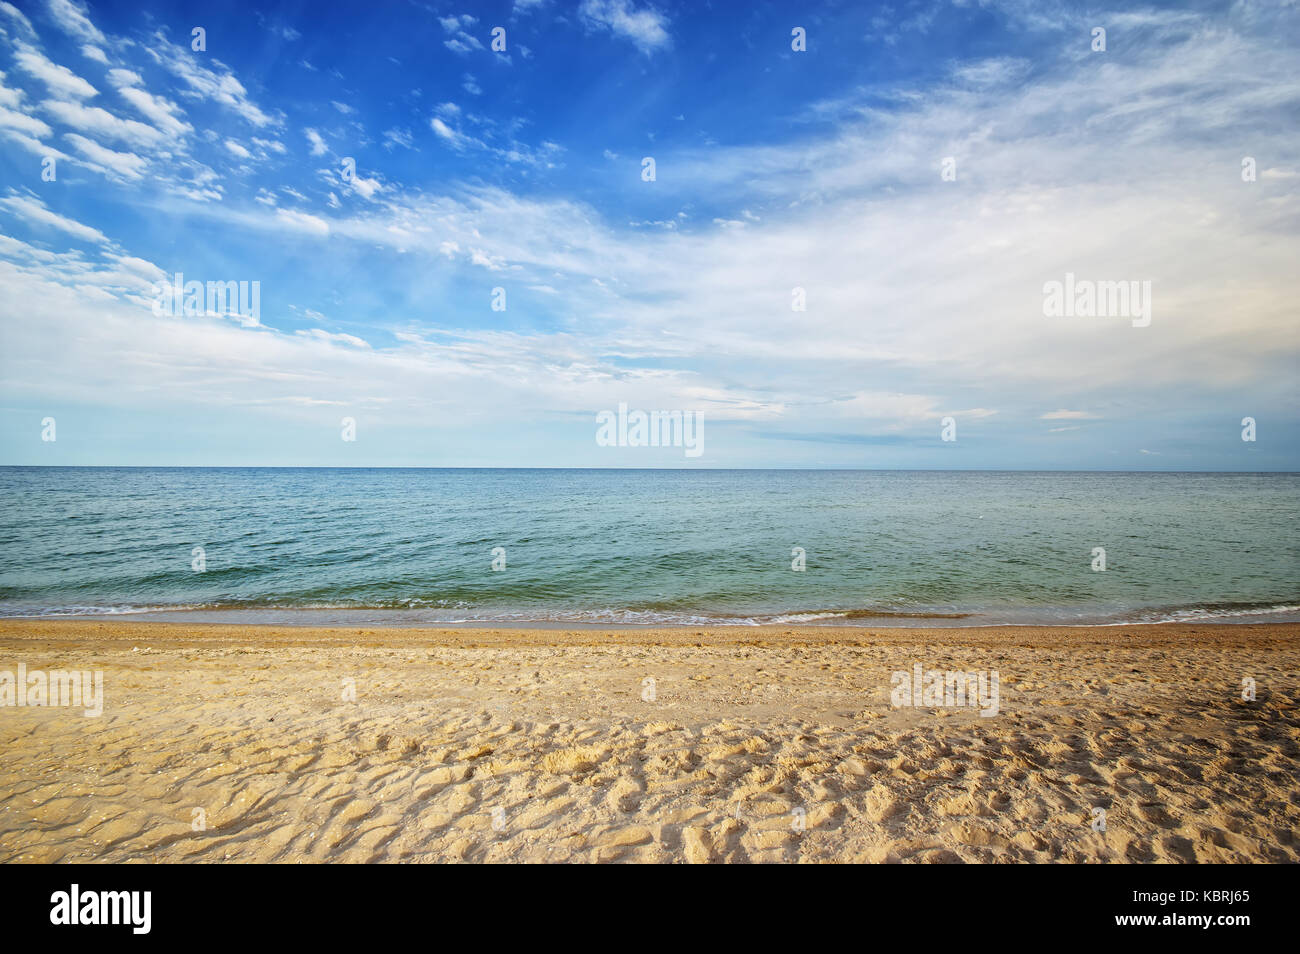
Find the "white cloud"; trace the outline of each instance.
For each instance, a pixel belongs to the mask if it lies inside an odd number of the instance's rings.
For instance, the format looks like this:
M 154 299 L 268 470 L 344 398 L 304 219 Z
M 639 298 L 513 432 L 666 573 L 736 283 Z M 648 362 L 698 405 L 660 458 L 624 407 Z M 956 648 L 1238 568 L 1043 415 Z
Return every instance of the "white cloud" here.
M 430 121 L 431 129 L 441 138 L 450 144 L 454 149 L 462 150 L 472 145 L 482 145 L 481 141 L 453 129 L 440 118 L 435 116 Z
M 149 162 L 138 155 L 110 150 L 93 141 L 74 133 L 68 133 L 64 136 L 72 145 L 75 150 L 88 160 L 91 165 L 101 171 L 124 179 L 135 180 L 141 179 Z
M 2 71 L 0 71 L 0 106 L 16 109 L 19 108 L 23 98 L 23 91 L 16 89 L 12 89 L 5 86 L 4 81 L 7 75 Z
M 478 22 L 475 17 L 467 14 L 458 16 L 439 17 L 439 21 L 446 33 L 453 35 L 451 39 L 444 41 L 445 47 L 460 55 L 467 55 L 474 50 L 483 50 L 484 46 L 476 37 L 466 31 L 474 27 Z
M 958 64 L 952 71 L 953 78 L 956 82 L 977 87 L 988 87 L 999 86 L 1018 81 L 1029 71 L 1030 63 L 1022 58 L 1003 57 Z
M 277 209 L 275 214 L 278 221 L 294 230 L 318 236 L 326 236 L 330 234 L 330 226 L 326 221 L 314 215 L 294 210 Z
M 152 262 L 132 256 L 108 253 L 107 257 L 115 262 L 123 269 L 130 273 L 138 276 L 143 280 L 150 283 L 158 282 L 167 278 L 164 270 Z
M 0 127 L 14 129 L 36 138 L 48 138 L 53 132 L 48 125 L 33 116 L 0 106 Z
M 392 128 L 383 133 L 384 142 L 385 148 L 391 151 L 393 148 L 398 146 L 408 149 L 413 149 L 413 138 L 411 132 L 408 130 L 396 128 Z
M 461 152 L 473 149 L 485 151 L 506 162 L 530 165 L 537 167 L 550 167 L 563 150 L 558 144 L 545 140 L 538 147 L 531 147 L 512 138 L 506 138 L 494 124 L 472 114 L 463 117 L 470 123 L 478 124 L 488 138 L 484 139 L 471 135 L 458 128 L 463 111 L 453 103 L 441 103 L 435 110 L 436 115 L 430 120 L 430 128 L 454 149 Z
M 629 40 L 645 53 L 671 46 L 671 37 L 667 31 L 668 21 L 664 15 L 650 7 L 638 9 L 628 0 L 584 0 L 579 8 L 579 16 L 591 27 L 608 30 L 614 35 Z
M 471 264 L 489 269 L 495 271 L 502 270 L 505 266 L 504 261 L 499 258 L 495 258 L 483 250 L 478 248 L 470 248 L 470 258 Z
M 130 144 L 138 148 L 150 149 L 159 145 L 165 137 L 163 133 L 155 127 L 132 120 L 123 119 L 99 107 L 87 107 L 81 104 L 47 100 L 40 105 L 43 110 L 65 124 L 84 132 L 113 140 Z
M 1099 415 L 1084 411 L 1062 409 L 1043 414 L 1040 419 L 1047 420 L 1065 420 L 1088 419 L 1097 419 Z
M 89 19 L 86 7 L 71 0 L 48 0 L 48 11 L 52 19 L 66 32 L 73 37 L 98 45 L 103 45 L 106 41 L 104 36 Z
M 324 155 L 329 151 L 328 147 L 319 133 L 314 128 L 307 128 L 302 130 L 310 145 L 310 153 L 314 156 L 320 156 Z
M 458 16 L 454 15 L 446 17 L 440 17 L 439 21 L 446 33 L 456 33 L 466 29 L 474 27 L 478 22 L 477 18 L 468 14 Z
M 12 19 L 24 36 L 29 39 L 34 39 L 36 35 L 35 31 L 29 19 L 19 10 L 11 4 L 7 2 L 0 2 L 0 13 L 3 13 Z
M 143 84 L 143 79 L 139 74 L 130 70 L 121 68 L 109 69 L 107 76 L 110 83 L 116 87 L 133 86 L 138 86 Z
M 15 129 L 9 129 L 0 124 L 0 135 L 31 153 L 41 158 L 50 157 L 60 160 L 70 158 L 60 151 L 52 148 L 26 134 Z
M 102 232 L 74 220 L 50 211 L 39 199 L 11 192 L 9 196 L 0 200 L 0 205 L 8 209 L 11 213 L 27 222 L 58 230 L 86 242 L 107 243 L 108 239 Z
M 356 174 L 350 181 L 350 186 L 353 190 L 367 199 L 372 199 L 375 194 L 383 190 L 383 185 L 377 178 L 366 178 Z
M 331 333 L 319 328 L 304 330 L 299 330 L 294 333 L 300 336 L 312 338 L 320 341 L 336 343 L 350 347 L 368 349 L 372 347 L 364 340 L 355 336 L 343 333 Z
M 80 100 L 95 97 L 99 93 L 89 82 L 74 73 L 66 67 L 53 63 L 37 50 L 30 48 L 20 48 L 15 55 L 15 61 L 23 71 L 43 82 L 55 96 Z
M 264 111 L 253 102 L 243 84 L 217 59 L 208 60 L 213 64 L 211 68 L 198 61 L 189 49 L 174 44 L 160 31 L 155 34 L 145 48 L 157 63 L 184 81 L 190 88 L 189 95 L 218 103 L 235 112 L 256 127 L 279 126 L 279 120 Z
M 163 132 L 174 139 L 181 139 L 193 132 L 193 127 L 181 118 L 184 113 L 179 106 L 163 97 L 154 95 L 142 88 L 143 80 L 137 73 L 122 69 L 113 69 L 108 72 L 109 81 L 117 88 L 119 95 Z

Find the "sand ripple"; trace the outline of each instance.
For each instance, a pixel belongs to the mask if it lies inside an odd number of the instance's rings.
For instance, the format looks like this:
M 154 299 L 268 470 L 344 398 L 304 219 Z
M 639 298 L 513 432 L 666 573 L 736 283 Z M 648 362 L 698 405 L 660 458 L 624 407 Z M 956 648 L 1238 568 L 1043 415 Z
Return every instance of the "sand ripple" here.
M 103 668 L 108 706 L 99 720 L 65 709 L 0 709 L 0 861 L 638 861 L 1223 862 L 1300 860 L 1300 719 L 1297 712 L 1300 630 L 1273 626 L 1255 640 L 1238 627 L 1226 642 L 1209 626 L 1175 639 L 1103 633 L 1066 648 L 1025 638 L 974 639 L 967 646 L 900 636 L 750 637 L 748 645 L 707 634 L 661 643 L 635 633 L 548 646 L 545 633 L 494 646 L 398 633 L 367 634 L 362 643 L 276 644 L 248 631 L 197 639 L 142 637 L 138 625 L 126 638 L 48 638 L 38 629 L 0 632 L 0 666 Z M 965 710 L 893 709 L 888 674 L 917 660 L 938 668 L 997 668 L 1002 674 L 1002 712 L 989 720 Z M 1239 698 L 1243 674 L 1258 681 L 1254 703 Z M 1093 831 L 1094 808 L 1106 810 L 1106 831 Z M 641 698 L 646 677 L 656 680 L 653 702 Z M 342 698 L 347 679 L 356 686 L 356 702 Z

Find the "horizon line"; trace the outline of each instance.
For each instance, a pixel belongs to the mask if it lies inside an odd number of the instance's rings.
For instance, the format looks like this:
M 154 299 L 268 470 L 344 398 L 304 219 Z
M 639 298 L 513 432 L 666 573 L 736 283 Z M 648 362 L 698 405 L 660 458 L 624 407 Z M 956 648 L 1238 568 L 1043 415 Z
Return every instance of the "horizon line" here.
M 555 470 L 669 472 L 732 472 L 736 471 L 922 473 L 1130 473 L 1201 474 L 1300 474 L 1300 470 L 1269 469 L 1257 470 L 1167 469 L 1154 468 L 1138 469 L 1017 468 L 814 467 L 617 467 L 542 465 L 314 465 L 292 464 L 15 464 L 0 463 L 0 469 L 170 469 L 355 470 Z

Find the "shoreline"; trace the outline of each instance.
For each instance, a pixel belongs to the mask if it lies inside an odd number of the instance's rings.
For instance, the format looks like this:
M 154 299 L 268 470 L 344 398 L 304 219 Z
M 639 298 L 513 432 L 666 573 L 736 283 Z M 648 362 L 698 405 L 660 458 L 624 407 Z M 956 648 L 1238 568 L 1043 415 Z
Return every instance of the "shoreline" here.
M 424 618 L 426 610 L 394 607 L 188 606 L 139 608 L 113 612 L 79 612 L 0 616 L 0 625 L 18 621 L 180 623 L 190 625 L 292 626 L 314 628 L 380 627 L 402 629 L 478 628 L 532 630 L 579 629 L 771 628 L 776 627 L 859 629 L 953 629 L 1007 627 L 1076 628 L 1145 626 L 1171 624 L 1248 625 L 1257 623 L 1300 624 L 1300 604 L 1295 600 L 1234 609 L 1197 607 L 1131 609 L 1127 618 L 1093 609 L 1064 616 L 1062 607 L 992 611 L 984 609 L 917 611 L 808 610 L 774 614 L 681 616 L 646 620 L 528 616 L 443 619 Z
M 1300 649 L 1300 622 L 1165 622 L 1161 623 L 1052 625 L 1010 624 L 957 627 L 898 627 L 787 625 L 738 626 L 454 625 L 313 625 L 266 623 L 197 623 L 112 618 L 40 619 L 0 619 L 0 647 L 8 641 L 120 641 L 150 637 L 171 643 L 267 640 L 277 645 L 350 643 L 381 644 L 388 641 L 465 647 L 540 644 L 607 645 L 613 637 L 616 645 L 692 645 L 704 637 L 709 645 L 885 645 L 890 644 L 993 645 L 1004 643 L 1027 646 L 1092 645 L 1123 645 L 1128 646 L 1187 645 L 1204 640 L 1215 646 L 1243 646 L 1293 640 Z

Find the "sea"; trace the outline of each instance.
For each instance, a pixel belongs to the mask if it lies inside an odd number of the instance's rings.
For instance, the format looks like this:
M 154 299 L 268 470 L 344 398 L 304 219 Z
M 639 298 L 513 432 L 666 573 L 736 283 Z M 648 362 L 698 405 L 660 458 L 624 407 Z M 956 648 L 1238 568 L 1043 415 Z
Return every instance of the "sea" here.
M 1127 625 L 1163 621 L 1300 621 L 1300 474 L 785 470 L 197 468 L 0 467 L 0 617 L 134 617 L 175 621 L 327 625 L 712 626 L 735 625 L 969 626 L 999 624 Z

